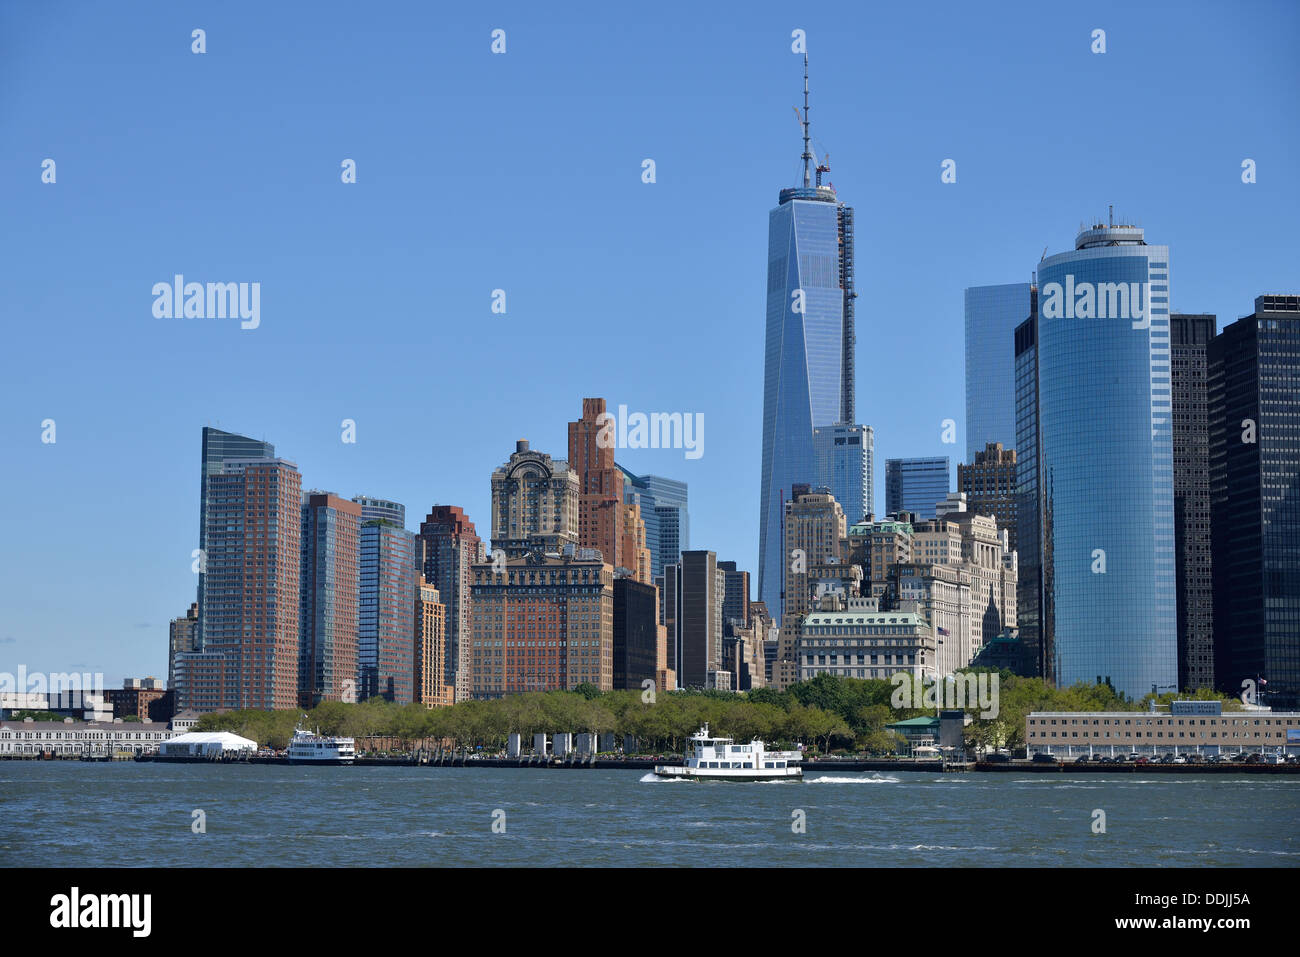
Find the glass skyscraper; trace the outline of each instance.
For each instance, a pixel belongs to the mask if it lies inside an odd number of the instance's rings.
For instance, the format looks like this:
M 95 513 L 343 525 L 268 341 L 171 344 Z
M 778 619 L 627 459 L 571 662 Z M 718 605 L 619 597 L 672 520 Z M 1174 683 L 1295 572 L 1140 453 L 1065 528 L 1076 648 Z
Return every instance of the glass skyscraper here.
M 853 209 L 839 202 L 834 189 L 819 182 L 825 166 L 817 166 L 817 184 L 811 183 L 812 156 L 809 150 L 807 66 L 805 59 L 803 186 L 782 189 L 769 217 L 763 431 L 760 489 L 759 597 L 774 615 L 780 613 L 783 567 L 781 523 L 785 504 L 795 483 L 815 484 L 818 478 L 813 429 L 854 421 Z
M 1267 295 L 1256 298 L 1254 314 L 1227 325 L 1208 346 L 1209 481 L 1212 519 L 1213 626 L 1216 646 L 1215 679 L 1220 690 L 1241 695 L 1244 681 L 1255 681 L 1260 703 L 1290 709 L 1300 705 L 1300 295 Z
M 1169 248 L 1146 244 L 1142 228 L 1101 224 L 1078 233 L 1074 250 L 1046 258 L 1038 267 L 1037 361 L 1038 365 L 1039 480 L 1044 522 L 1044 588 L 1053 619 L 1056 683 L 1108 681 L 1116 690 L 1135 698 L 1177 686 L 1176 602 L 1169 315 Z
M 1038 418 L 1037 297 L 1035 288 L 1031 295 L 1031 315 L 1014 330 L 1017 426 L 1016 435 L 1017 462 L 1016 511 L 1018 565 L 1017 618 L 1020 639 L 1033 661 L 1035 675 L 1055 678 L 1055 668 L 1051 616 L 1045 603 L 1043 545 L 1046 538 L 1043 503 L 1038 474 L 1040 451 Z
M 814 450 L 817 466 L 816 479 L 811 485 L 829 488 L 831 493 L 840 504 L 850 525 L 860 521 L 874 511 L 873 480 L 874 468 L 874 432 L 870 426 L 838 424 L 814 429 Z
M 932 519 L 936 517 L 936 504 L 944 501 L 951 490 L 951 470 L 949 457 L 939 457 L 887 459 L 885 470 L 886 498 L 886 513 L 892 515 L 904 510 L 922 519 Z
M 1028 282 L 966 288 L 964 298 L 966 420 L 966 463 L 973 463 L 977 452 L 984 451 L 988 443 L 1000 442 L 1007 448 L 1014 448 L 1016 439 L 1016 407 L 1013 332 L 1030 314 L 1031 287 Z
M 681 552 L 690 549 L 689 538 L 688 483 L 654 475 L 637 476 L 616 463 L 624 476 L 624 501 L 629 504 L 639 504 L 646 529 L 646 543 L 651 555 L 651 577 L 662 575 L 664 566 L 679 562 Z

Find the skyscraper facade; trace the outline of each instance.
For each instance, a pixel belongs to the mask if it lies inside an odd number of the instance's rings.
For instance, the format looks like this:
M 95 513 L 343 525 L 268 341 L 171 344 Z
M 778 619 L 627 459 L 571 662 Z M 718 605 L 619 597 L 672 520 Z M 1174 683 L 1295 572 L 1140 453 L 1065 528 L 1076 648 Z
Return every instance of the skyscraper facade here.
M 668 632 L 670 669 L 675 669 L 678 688 L 715 688 L 716 674 L 722 668 L 723 606 L 725 595 L 725 573 L 717 566 L 716 553 L 706 550 L 689 550 L 682 553 L 678 563 L 667 566 L 665 570 L 665 621 Z
M 781 691 L 800 679 L 798 655 L 804 617 L 814 606 L 813 575 L 820 565 L 845 564 L 847 545 L 845 516 L 837 501 L 824 489 L 813 490 L 804 484 L 795 484 L 790 501 L 786 502 L 783 524 L 784 545 L 783 584 L 780 595 L 782 606 L 778 652 L 773 672 L 773 684 Z
M 1017 327 L 1014 334 L 1017 415 L 1016 534 L 1018 560 L 1018 607 L 1019 637 L 1033 663 L 1035 675 L 1054 681 L 1056 672 L 1049 607 L 1045 602 L 1045 572 L 1044 549 L 1049 539 L 1045 533 L 1045 516 L 1038 469 L 1039 461 L 1037 330 L 1037 288 L 1032 293 L 1031 317 Z
M 1012 346 L 1014 329 L 1030 315 L 1031 286 L 1027 282 L 966 288 L 964 298 L 966 418 L 966 463 L 974 463 L 976 455 L 990 443 L 1001 443 L 1011 449 L 1016 439 L 1016 416 L 1014 358 Z
M 358 637 L 361 698 L 380 697 L 400 705 L 414 701 L 414 672 L 416 587 L 417 583 L 415 534 L 386 519 L 378 518 L 362 522 L 360 533 L 360 591 Z
M 528 441 L 521 439 L 506 463 L 496 469 L 492 476 L 492 549 L 504 551 L 509 558 L 537 549 L 558 552 L 567 544 L 577 546 L 579 542 L 580 481 L 577 473 L 569 468 L 566 462 L 553 460 L 550 455 L 530 450 Z
M 198 605 L 195 601 L 184 616 L 172 619 L 169 624 L 169 669 L 167 689 L 173 692 L 177 691 L 176 678 L 177 655 L 190 654 L 198 651 Z M 179 701 L 179 693 L 175 696 Z
M 427 582 L 421 573 L 417 582 L 415 615 L 414 680 L 414 700 L 430 708 L 451 705 L 455 702 L 454 687 L 445 681 L 445 607 L 436 588 Z
M 351 500 L 361 507 L 361 521 L 382 520 L 399 527 L 405 527 L 405 508 L 403 504 L 363 495 L 357 495 Z
M 661 667 L 658 656 L 659 646 L 658 601 L 655 586 L 637 581 L 630 577 L 616 577 L 613 582 L 613 612 L 612 643 L 613 651 L 612 678 L 614 690 L 643 690 L 643 681 L 650 680 L 658 690 L 667 690 L 659 685 L 658 678 Z
M 194 676 L 191 691 L 205 688 L 203 699 L 180 705 L 208 711 L 216 707 L 284 710 L 298 705 L 299 613 L 301 513 L 301 478 L 296 465 L 283 459 L 258 459 L 224 461 L 221 473 L 208 475 L 207 494 L 206 572 L 201 607 L 205 677 Z
M 690 549 L 688 498 L 688 483 L 654 475 L 637 476 L 619 465 L 625 479 L 624 488 L 625 502 L 639 505 L 645 526 L 646 546 L 650 552 L 652 578 L 663 574 L 663 567 L 678 562 L 681 551 Z
M 1178 682 L 1180 689 L 1214 687 L 1213 589 L 1209 473 L 1209 430 L 1207 413 L 1208 345 L 1217 332 L 1215 315 L 1170 314 L 1174 484 L 1174 522 L 1177 570 Z
M 856 523 L 874 512 L 873 476 L 874 472 L 874 431 L 870 426 L 840 424 L 813 429 L 813 442 L 816 461 L 816 473 L 811 485 L 828 488 L 841 506 L 849 523 Z
M 329 493 L 309 492 L 302 505 L 299 676 L 300 707 L 310 708 L 323 701 L 358 701 L 358 612 L 360 597 L 360 531 L 362 506 Z
M 595 550 L 568 547 L 561 554 L 536 552 L 509 557 L 504 563 L 486 562 L 473 567 L 472 600 L 471 694 L 475 698 L 498 698 L 507 694 L 530 691 L 569 690 L 581 684 L 591 684 L 603 691 L 613 690 L 614 648 L 613 640 L 614 586 L 613 567 L 601 560 Z
M 272 444 L 205 426 L 202 431 L 199 543 L 200 556 L 206 556 L 209 503 L 209 477 L 222 473 L 225 460 L 275 459 L 275 450 Z M 197 644 L 201 650 L 203 641 L 203 622 L 205 561 L 202 557 L 199 564 Z
M 1081 230 L 1071 251 L 1047 257 L 1039 265 L 1037 360 L 1039 371 L 1040 480 L 1050 537 L 1050 579 L 1057 683 L 1108 681 L 1116 690 L 1136 698 L 1177 684 L 1176 596 L 1170 370 L 1168 247 L 1148 245 L 1139 226 L 1101 224 Z
M 1216 660 L 1216 681 L 1220 689 L 1236 695 L 1253 686 L 1263 704 L 1291 709 L 1300 704 L 1300 295 L 1265 295 L 1256 298 L 1254 314 L 1227 325 L 1209 345 L 1208 402 Z
M 807 65 L 805 61 L 803 184 L 779 191 L 778 204 L 769 214 L 764 396 L 760 488 L 758 597 L 771 609 L 779 609 L 784 569 L 781 523 L 785 505 L 796 483 L 817 483 L 817 465 L 813 429 L 854 422 L 854 236 L 852 208 L 840 202 L 833 187 L 820 185 L 823 166 L 818 166 L 815 186 L 811 178 L 813 159 L 809 145 Z
M 604 561 L 616 567 L 632 568 L 623 554 L 625 540 L 624 473 L 614 464 L 614 444 L 601 438 L 610 431 L 606 417 L 606 401 L 602 398 L 583 398 L 582 418 L 568 423 L 568 465 L 579 478 L 579 504 L 578 525 L 579 545 L 599 550 Z
M 936 505 L 945 499 L 951 489 L 950 458 L 939 457 L 887 459 L 885 465 L 886 513 L 892 515 L 906 511 L 920 518 L 934 518 L 936 514 Z
M 471 610 L 471 587 L 473 579 L 473 566 L 486 561 L 486 549 L 472 522 L 459 506 L 434 505 L 421 525 L 419 533 L 423 577 L 438 590 L 445 612 L 444 678 L 455 690 L 455 700 L 465 700 L 471 696 L 470 643 L 472 633 Z
M 1010 549 L 1015 550 L 1017 546 L 1016 494 L 1017 486 L 1017 454 L 1015 450 L 1004 448 L 1001 442 L 993 442 L 974 454 L 973 464 L 958 463 L 957 491 L 965 495 L 969 512 L 994 517 L 1000 530 L 1007 530 Z

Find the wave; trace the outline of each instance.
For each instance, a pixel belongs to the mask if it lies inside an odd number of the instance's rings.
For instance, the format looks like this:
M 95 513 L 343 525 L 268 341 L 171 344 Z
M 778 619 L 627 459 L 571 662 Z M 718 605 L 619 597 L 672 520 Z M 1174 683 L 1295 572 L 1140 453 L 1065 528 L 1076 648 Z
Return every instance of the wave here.
M 899 779 L 895 777 L 852 777 L 825 775 L 811 779 L 806 779 L 806 783 L 865 784 L 892 783 L 899 783 Z

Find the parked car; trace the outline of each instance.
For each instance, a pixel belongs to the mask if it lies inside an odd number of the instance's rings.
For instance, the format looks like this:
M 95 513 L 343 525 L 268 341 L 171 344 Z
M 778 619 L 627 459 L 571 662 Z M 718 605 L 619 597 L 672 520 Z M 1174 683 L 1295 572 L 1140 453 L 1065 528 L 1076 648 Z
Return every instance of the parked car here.
M 1174 760 L 1174 755 L 1171 753 L 1164 753 L 1157 759 L 1160 764 L 1171 764 Z
M 1263 755 L 1257 752 L 1247 755 L 1245 758 L 1244 763 L 1249 764 L 1256 764 L 1263 763 Z
M 1141 756 L 1138 752 L 1132 752 L 1125 756 L 1125 761 L 1131 763 L 1136 763 Z
M 1075 759 L 1073 763 L 1078 764 L 1086 764 L 1090 762 L 1090 757 L 1087 755 L 1081 755 Z
M 1300 763 L 1300 755 L 1294 754 L 1289 754 L 1285 756 L 1286 763 Z
M 1150 758 L 1144 755 L 1141 755 L 1136 758 L 1135 763 L 1139 765 L 1146 765 L 1151 763 Z
M 1051 754 L 1040 752 L 1034 754 L 1032 761 L 1035 763 L 1059 763 L 1058 758 Z
M 1178 764 L 1185 764 L 1189 763 L 1189 758 L 1185 755 L 1178 755 L 1174 757 L 1173 763 Z
M 1198 753 L 1193 753 L 1185 756 L 1183 758 L 1184 763 L 1193 764 L 1206 763 L 1206 757 Z
M 1099 753 L 1092 755 L 1092 761 L 1095 763 L 1104 763 L 1107 761 L 1107 757 Z
M 985 755 L 984 760 L 988 763 L 1006 764 L 1011 762 L 1011 758 L 1009 754 L 1001 752 L 993 752 Z

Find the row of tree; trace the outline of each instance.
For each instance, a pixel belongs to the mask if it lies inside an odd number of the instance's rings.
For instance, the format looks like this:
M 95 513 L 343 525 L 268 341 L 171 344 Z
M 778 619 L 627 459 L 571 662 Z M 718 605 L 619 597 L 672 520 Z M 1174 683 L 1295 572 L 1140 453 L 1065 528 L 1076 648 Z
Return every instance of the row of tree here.
M 706 722 L 712 731 L 744 742 L 756 737 L 786 748 L 800 742 L 822 753 L 839 749 L 878 754 L 898 751 L 904 741 L 887 726 L 900 720 L 936 713 L 934 707 L 900 707 L 899 684 L 886 680 L 865 680 L 823 675 L 782 692 L 764 688 L 738 694 L 718 691 L 681 691 L 653 694 L 631 691 L 602 692 L 593 685 L 580 685 L 572 691 L 530 692 L 492 700 L 471 700 L 432 710 L 418 704 L 397 705 L 378 698 L 355 704 L 325 702 L 307 712 L 304 724 L 328 734 L 355 737 L 385 736 L 409 743 L 431 738 L 459 748 L 504 749 L 509 733 L 521 733 L 527 748 L 534 733 L 607 733 L 635 737 L 640 753 L 681 753 L 691 734 Z M 1116 711 L 1145 709 L 1150 697 L 1133 703 L 1104 684 L 1052 688 L 1040 679 L 1021 678 L 1004 671 L 984 678 L 989 685 L 996 681 L 997 716 L 980 718 L 981 705 L 971 700 L 964 709 L 975 718 L 966 731 L 967 744 L 982 747 L 1024 747 L 1025 717 L 1032 711 Z M 303 712 L 242 710 L 203 715 L 196 730 L 229 730 L 274 748 L 285 748 Z M 1219 698 L 1211 692 L 1160 696 L 1163 704 L 1175 697 Z M 918 682 L 906 704 L 922 705 L 924 689 Z M 1224 710 L 1238 705 L 1228 698 Z

